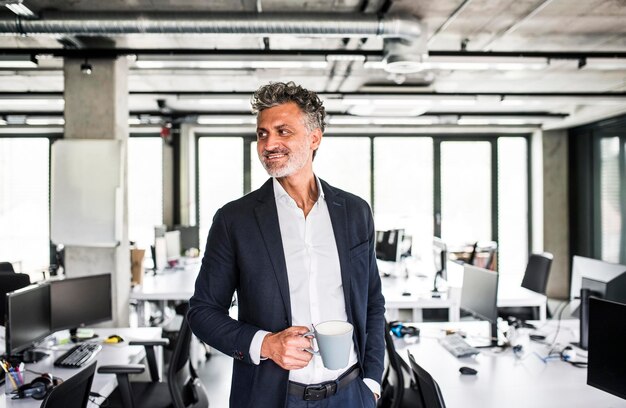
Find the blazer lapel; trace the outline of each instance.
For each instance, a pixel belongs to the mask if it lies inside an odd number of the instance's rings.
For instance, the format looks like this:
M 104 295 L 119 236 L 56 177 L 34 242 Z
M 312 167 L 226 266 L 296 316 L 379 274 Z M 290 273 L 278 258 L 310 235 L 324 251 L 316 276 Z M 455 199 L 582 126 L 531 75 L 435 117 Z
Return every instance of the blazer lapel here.
M 339 196 L 329 184 L 322 180 L 321 182 L 325 195 L 328 209 L 332 225 L 339 257 L 343 289 L 345 301 L 346 312 L 349 320 L 352 322 L 351 299 L 351 266 L 349 256 L 350 245 L 348 234 L 348 220 L 345 199 Z
M 277 283 L 283 302 L 288 320 L 289 327 L 292 325 L 292 319 L 290 301 L 288 278 L 278 216 L 273 189 L 272 179 L 269 179 L 260 189 L 259 199 L 260 203 L 255 209 L 255 215 L 266 247 L 272 264 Z

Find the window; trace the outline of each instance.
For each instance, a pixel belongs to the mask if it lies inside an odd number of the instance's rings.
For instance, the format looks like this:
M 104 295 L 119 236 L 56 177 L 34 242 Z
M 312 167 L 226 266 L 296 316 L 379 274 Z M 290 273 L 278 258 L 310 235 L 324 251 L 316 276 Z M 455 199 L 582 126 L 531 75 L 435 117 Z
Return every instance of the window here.
M 17 272 L 33 272 L 46 269 L 50 262 L 49 219 L 49 140 L 45 138 L 0 138 L 0 260 L 12 262 Z
M 204 251 L 209 230 L 216 211 L 225 204 L 242 196 L 243 192 L 243 137 L 201 137 L 199 141 L 199 202 L 200 251 Z
M 257 141 L 250 142 L 250 152 L 251 184 L 251 192 L 261 187 L 267 180 L 270 177 L 265 169 L 262 164 L 258 156 L 257 149 Z
M 441 238 L 450 245 L 455 246 L 481 241 L 492 241 L 492 196 L 491 143 L 484 141 L 442 141 L 441 146 Z
M 622 216 L 620 204 L 620 165 L 619 161 L 620 153 L 620 141 L 619 137 L 606 137 L 600 139 L 600 201 L 601 245 L 601 256 L 604 261 L 618 263 L 620 262 L 621 230 L 622 222 Z
M 526 139 L 522 137 L 500 137 L 498 141 L 498 237 L 499 272 L 521 283 L 528 259 L 528 177 L 527 172 L 528 160 Z
M 128 141 L 128 196 L 129 240 L 136 242 L 137 247 L 148 250 L 154 242 L 154 226 L 163 224 L 163 177 L 162 173 L 163 163 L 162 140 L 158 137 L 130 137 Z
M 313 167 L 316 175 L 333 186 L 349 192 L 358 196 L 369 202 L 371 202 L 370 139 L 366 137 L 324 137 L 314 161 Z
M 433 145 L 432 138 L 386 137 L 376 137 L 374 141 L 374 209 L 376 226 L 377 230 L 384 230 L 398 228 L 405 228 L 405 233 L 412 236 L 413 255 L 428 260 L 432 258 L 433 218 Z

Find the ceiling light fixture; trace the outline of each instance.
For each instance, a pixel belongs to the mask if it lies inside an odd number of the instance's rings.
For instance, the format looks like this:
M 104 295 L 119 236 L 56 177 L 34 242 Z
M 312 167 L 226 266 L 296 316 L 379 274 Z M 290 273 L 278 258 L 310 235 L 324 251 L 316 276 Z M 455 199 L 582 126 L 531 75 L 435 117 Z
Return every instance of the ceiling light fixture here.
M 85 61 L 81 64 L 80 69 L 83 74 L 87 75 L 91 75 L 93 71 L 93 67 L 92 66 L 88 61 L 86 58 Z
M 64 125 L 65 123 L 64 118 L 60 117 L 38 117 L 27 117 L 25 121 L 26 125 L 38 126 L 53 125 Z
M 36 58 L 31 55 L 19 55 L 0 55 L 0 68 L 35 68 L 38 66 Z
M 145 56 L 139 55 L 134 63 L 135 67 L 141 69 L 324 69 L 328 67 L 328 62 L 326 59 L 314 58 L 308 56 L 294 57 L 259 55 L 217 56 L 192 56 L 147 55 Z
M 35 15 L 28 7 L 23 4 L 23 0 L 11 0 L 3 2 L 6 7 L 15 14 L 19 16 L 28 17 L 35 17 Z
M 234 116 L 230 117 L 222 116 L 201 116 L 203 115 L 197 117 L 197 123 L 200 125 L 251 125 L 256 123 L 256 118 L 248 115 Z

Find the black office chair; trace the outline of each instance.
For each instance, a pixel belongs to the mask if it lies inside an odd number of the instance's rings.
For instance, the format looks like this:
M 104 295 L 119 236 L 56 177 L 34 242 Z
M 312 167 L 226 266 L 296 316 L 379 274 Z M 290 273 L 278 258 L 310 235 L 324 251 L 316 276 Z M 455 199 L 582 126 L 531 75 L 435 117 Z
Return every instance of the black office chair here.
M 0 262 L 0 273 L 15 273 L 15 271 L 13 265 L 9 262 Z
M 23 288 L 31 284 L 29 274 L 15 273 L 0 273 L 0 324 L 3 325 L 5 324 L 6 305 L 6 294 L 13 291 Z
M 390 331 L 390 325 L 385 322 L 385 341 L 388 360 L 388 364 L 383 379 L 381 387 L 381 397 L 378 401 L 377 408 L 423 408 L 419 395 L 414 388 L 405 387 L 404 373 L 410 374 L 409 368 L 396 351 Z
M 129 342 L 130 345 L 142 345 L 146 347 L 148 363 L 152 382 L 129 382 L 129 374 L 138 374 L 144 372 L 144 366 L 140 364 L 116 366 L 100 366 L 97 373 L 116 374 L 119 387 L 109 396 L 110 407 L 137 408 L 208 408 L 209 404 L 207 394 L 194 369 L 189 358 L 189 351 L 192 333 L 185 316 L 182 323 L 178 338 L 169 367 L 167 375 L 167 382 L 159 382 L 154 349 L 156 345 L 164 346 L 167 341 L 137 342 Z
M 41 408 L 86 408 L 89 401 L 89 396 L 95 372 L 96 362 L 90 365 L 78 373 L 70 377 L 60 384 L 56 386 L 50 391 L 41 404 Z
M 407 351 L 413 375 L 413 381 L 417 384 L 421 398 L 423 407 L 434 408 L 445 408 L 445 404 L 441 390 L 439 386 L 429 373 L 416 363 L 415 359 L 411 353 Z
M 528 261 L 521 286 L 525 288 L 546 295 L 547 284 L 553 258 L 551 253 L 544 252 L 540 254 L 531 254 Z M 506 308 L 499 308 L 499 316 L 506 318 L 511 316 L 521 320 L 539 320 L 539 311 L 537 307 L 529 308 L 531 307 L 508 307 Z
M 553 254 L 545 252 L 540 254 L 531 254 L 529 258 L 521 286 L 531 290 L 545 295 L 546 293 L 548 279 L 553 259 Z

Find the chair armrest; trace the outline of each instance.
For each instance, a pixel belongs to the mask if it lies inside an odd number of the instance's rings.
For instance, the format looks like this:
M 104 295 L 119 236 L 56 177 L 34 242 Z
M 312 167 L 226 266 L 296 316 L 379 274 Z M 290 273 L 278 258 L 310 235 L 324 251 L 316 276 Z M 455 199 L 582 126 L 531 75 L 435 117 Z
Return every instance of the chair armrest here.
M 98 367 L 97 372 L 101 374 L 139 374 L 145 372 L 145 366 L 142 364 L 128 364 L 124 365 L 110 365 L 102 366 Z
M 165 338 L 161 338 L 163 339 L 147 340 L 135 340 L 129 341 L 129 345 L 153 346 L 166 346 L 169 344 L 169 340 Z
M 118 388 L 123 408 L 134 408 L 135 404 L 131 386 L 129 379 L 129 374 L 139 374 L 145 371 L 144 365 L 140 364 L 129 364 L 125 365 L 110 365 L 98 367 L 97 373 L 102 374 L 115 374 L 118 384 Z
M 165 338 L 150 340 L 146 340 L 130 341 L 128 345 L 143 345 L 145 349 L 147 361 L 151 379 L 154 382 L 160 382 L 160 378 L 158 370 L 155 351 L 155 347 L 160 346 L 165 346 L 169 344 L 169 340 Z

